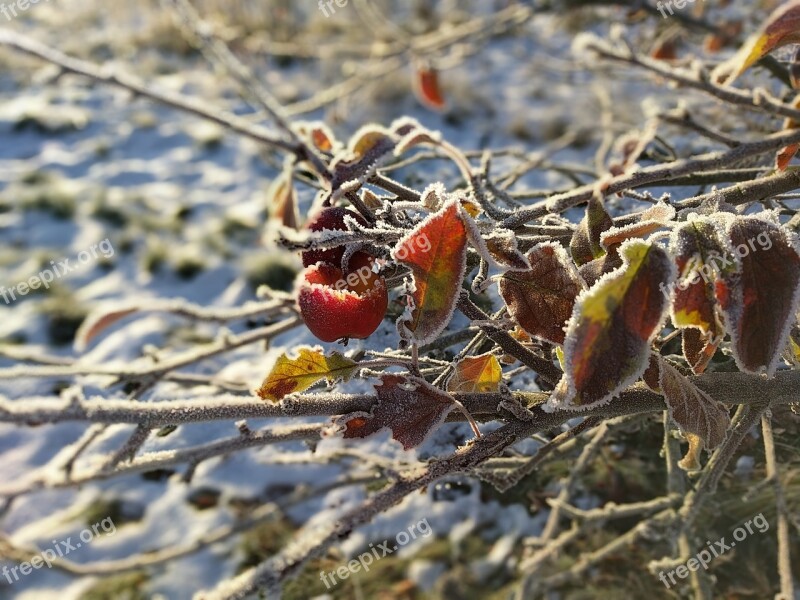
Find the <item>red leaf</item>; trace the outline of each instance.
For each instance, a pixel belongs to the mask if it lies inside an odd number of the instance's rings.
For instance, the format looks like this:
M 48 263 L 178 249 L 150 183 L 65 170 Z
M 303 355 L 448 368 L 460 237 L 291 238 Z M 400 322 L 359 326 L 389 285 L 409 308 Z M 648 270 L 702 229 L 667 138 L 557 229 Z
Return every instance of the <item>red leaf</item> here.
M 500 294 L 508 306 L 509 312 L 525 331 L 531 335 L 560 344 L 564 342 L 564 326 L 572 314 L 574 303 L 582 287 L 577 275 L 570 266 L 565 250 L 559 245 L 551 243 L 542 243 L 531 249 L 526 256 L 531 268 L 525 271 L 509 271 L 504 274 L 499 284 Z
M 717 283 L 716 295 L 722 309 L 726 327 L 731 335 L 734 357 L 740 370 L 752 373 L 764 371 L 771 377 L 774 373 L 786 344 L 800 301 L 800 257 L 788 232 L 779 225 L 758 217 L 737 217 L 728 225 L 728 235 L 736 256 L 740 259 L 741 273 L 730 275 Z
M 381 385 L 376 386 L 377 402 L 370 413 L 361 412 L 353 413 L 339 418 L 336 423 L 344 426 L 344 438 L 363 438 L 389 427 L 393 438 L 401 443 L 406 450 L 419 446 L 435 428 L 441 425 L 449 412 L 455 406 L 451 397 L 446 393 L 419 379 L 390 374 L 381 377 Z
M 702 373 L 714 353 L 725 332 L 720 320 L 715 293 L 715 282 L 725 272 L 735 272 L 735 259 L 719 241 L 716 225 L 710 219 L 701 217 L 693 220 L 675 231 L 672 238 L 671 247 L 676 256 L 679 278 L 671 293 L 673 302 L 671 316 L 674 325 L 684 330 L 682 339 L 684 354 L 695 373 Z
M 420 102 L 429 108 L 436 110 L 441 110 L 447 106 L 440 87 L 438 72 L 432 68 L 421 67 L 416 71 L 414 83 L 414 90 Z
M 638 379 L 647 368 L 650 344 L 662 326 L 668 302 L 659 289 L 670 283 L 674 277 L 674 269 L 668 253 L 658 246 L 638 240 L 628 240 L 619 248 L 624 266 L 605 276 L 578 297 L 572 318 L 568 325 L 564 349 L 566 372 L 553 397 L 554 403 L 563 406 L 586 407 L 606 402 Z
M 451 320 L 465 273 L 466 259 L 468 217 L 457 200 L 451 200 L 438 212 L 431 215 L 400 240 L 392 252 L 392 259 L 410 267 L 413 278 L 413 290 L 410 295 L 410 309 L 398 320 L 397 325 L 401 336 L 422 345 L 435 339 Z

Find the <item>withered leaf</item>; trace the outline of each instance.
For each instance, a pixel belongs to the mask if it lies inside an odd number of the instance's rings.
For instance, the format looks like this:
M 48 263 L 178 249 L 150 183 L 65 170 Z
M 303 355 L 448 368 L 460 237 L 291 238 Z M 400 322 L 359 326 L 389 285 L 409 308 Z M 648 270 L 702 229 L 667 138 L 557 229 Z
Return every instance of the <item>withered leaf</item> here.
M 582 288 L 580 281 L 571 267 L 565 251 L 560 245 L 548 242 L 537 245 L 527 253 L 526 258 L 531 265 L 530 269 L 522 271 L 507 271 L 500 280 L 499 291 L 513 317 L 528 334 L 559 344 L 564 342 L 564 326 L 572 314 L 574 303 Z
M 434 387 L 423 380 L 399 375 L 389 374 L 382 376 L 380 385 L 375 386 L 378 401 L 369 413 L 361 412 L 352 413 L 339 418 L 335 422 L 344 428 L 344 438 L 364 438 L 385 428 L 391 429 L 393 439 L 400 442 L 405 450 L 419 446 L 443 421 L 455 405 L 451 397 L 446 393 Z

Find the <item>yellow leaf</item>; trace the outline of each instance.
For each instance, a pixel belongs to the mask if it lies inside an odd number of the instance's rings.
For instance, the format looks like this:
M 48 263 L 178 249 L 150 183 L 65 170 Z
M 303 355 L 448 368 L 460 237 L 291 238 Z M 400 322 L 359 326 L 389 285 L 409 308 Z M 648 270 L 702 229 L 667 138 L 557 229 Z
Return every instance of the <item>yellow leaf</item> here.
M 480 205 L 473 201 L 468 199 L 461 199 L 460 201 L 461 205 L 464 209 L 471 217 L 476 218 L 482 211 Z
M 502 376 L 501 367 L 496 357 L 490 353 L 474 357 L 466 357 L 456 364 L 454 374 L 448 382 L 447 386 L 448 392 L 477 393 L 498 392 Z
M 347 381 L 358 367 L 357 363 L 336 352 L 326 357 L 320 348 L 300 347 L 296 358 L 290 358 L 286 352 L 280 356 L 273 368 L 260 387 L 256 392 L 260 398 L 275 402 L 279 401 L 288 394 L 306 390 L 312 385 L 324 378 L 331 382 L 341 378 Z
M 699 459 L 700 452 L 703 446 L 703 440 L 698 436 L 691 433 L 686 433 L 685 437 L 689 443 L 689 447 L 685 456 L 678 462 L 678 466 L 685 471 L 697 471 L 701 469 L 701 465 Z

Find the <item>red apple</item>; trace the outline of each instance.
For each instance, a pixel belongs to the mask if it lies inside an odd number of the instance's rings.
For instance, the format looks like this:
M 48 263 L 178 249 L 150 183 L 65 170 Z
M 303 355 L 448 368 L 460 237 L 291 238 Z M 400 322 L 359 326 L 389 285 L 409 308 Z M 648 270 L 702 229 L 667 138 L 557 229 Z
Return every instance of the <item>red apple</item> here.
M 372 259 L 367 255 L 358 253 L 351 259 L 347 275 L 339 267 L 323 262 L 310 266 L 303 271 L 298 290 L 298 305 L 305 324 L 316 337 L 325 342 L 351 338 L 364 339 L 373 333 L 381 323 L 388 305 L 388 292 L 384 278 L 371 270 Z
M 345 216 L 350 216 L 363 225 L 367 225 L 365 219 L 358 213 L 343 207 L 329 207 L 323 209 L 308 221 L 306 227 L 310 230 L 315 232 L 335 230 L 348 230 L 345 221 Z M 322 250 L 309 250 L 302 253 L 303 266 L 308 267 L 319 262 L 326 262 L 339 267 L 345 249 L 343 245 L 338 247 Z

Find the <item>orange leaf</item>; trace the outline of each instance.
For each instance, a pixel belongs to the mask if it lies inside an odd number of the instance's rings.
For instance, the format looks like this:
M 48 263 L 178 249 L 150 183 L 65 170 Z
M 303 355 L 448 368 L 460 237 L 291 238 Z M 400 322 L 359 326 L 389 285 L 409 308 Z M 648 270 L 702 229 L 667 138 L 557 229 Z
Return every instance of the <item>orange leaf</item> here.
M 447 325 L 451 319 L 463 280 L 466 264 L 466 258 L 468 217 L 457 200 L 449 200 L 440 211 L 431 215 L 400 240 L 392 252 L 392 259 L 411 268 L 413 279 L 413 290 L 410 295 L 410 306 L 397 323 L 401 336 L 422 345 L 435 339 Z
M 465 357 L 456 364 L 454 373 L 446 385 L 449 392 L 476 393 L 498 392 L 502 377 L 502 373 L 500 365 L 496 357 L 490 353 L 474 357 Z
M 267 193 L 269 204 L 273 207 L 271 213 L 272 217 L 280 221 L 283 226 L 297 230 L 299 229 L 299 217 L 297 207 L 297 194 L 293 185 L 291 168 L 288 167 L 274 180 Z
M 419 100 L 427 107 L 436 110 L 441 110 L 447 106 L 440 88 L 438 73 L 435 69 L 422 67 L 418 69 L 415 74 L 414 87 L 415 92 Z

